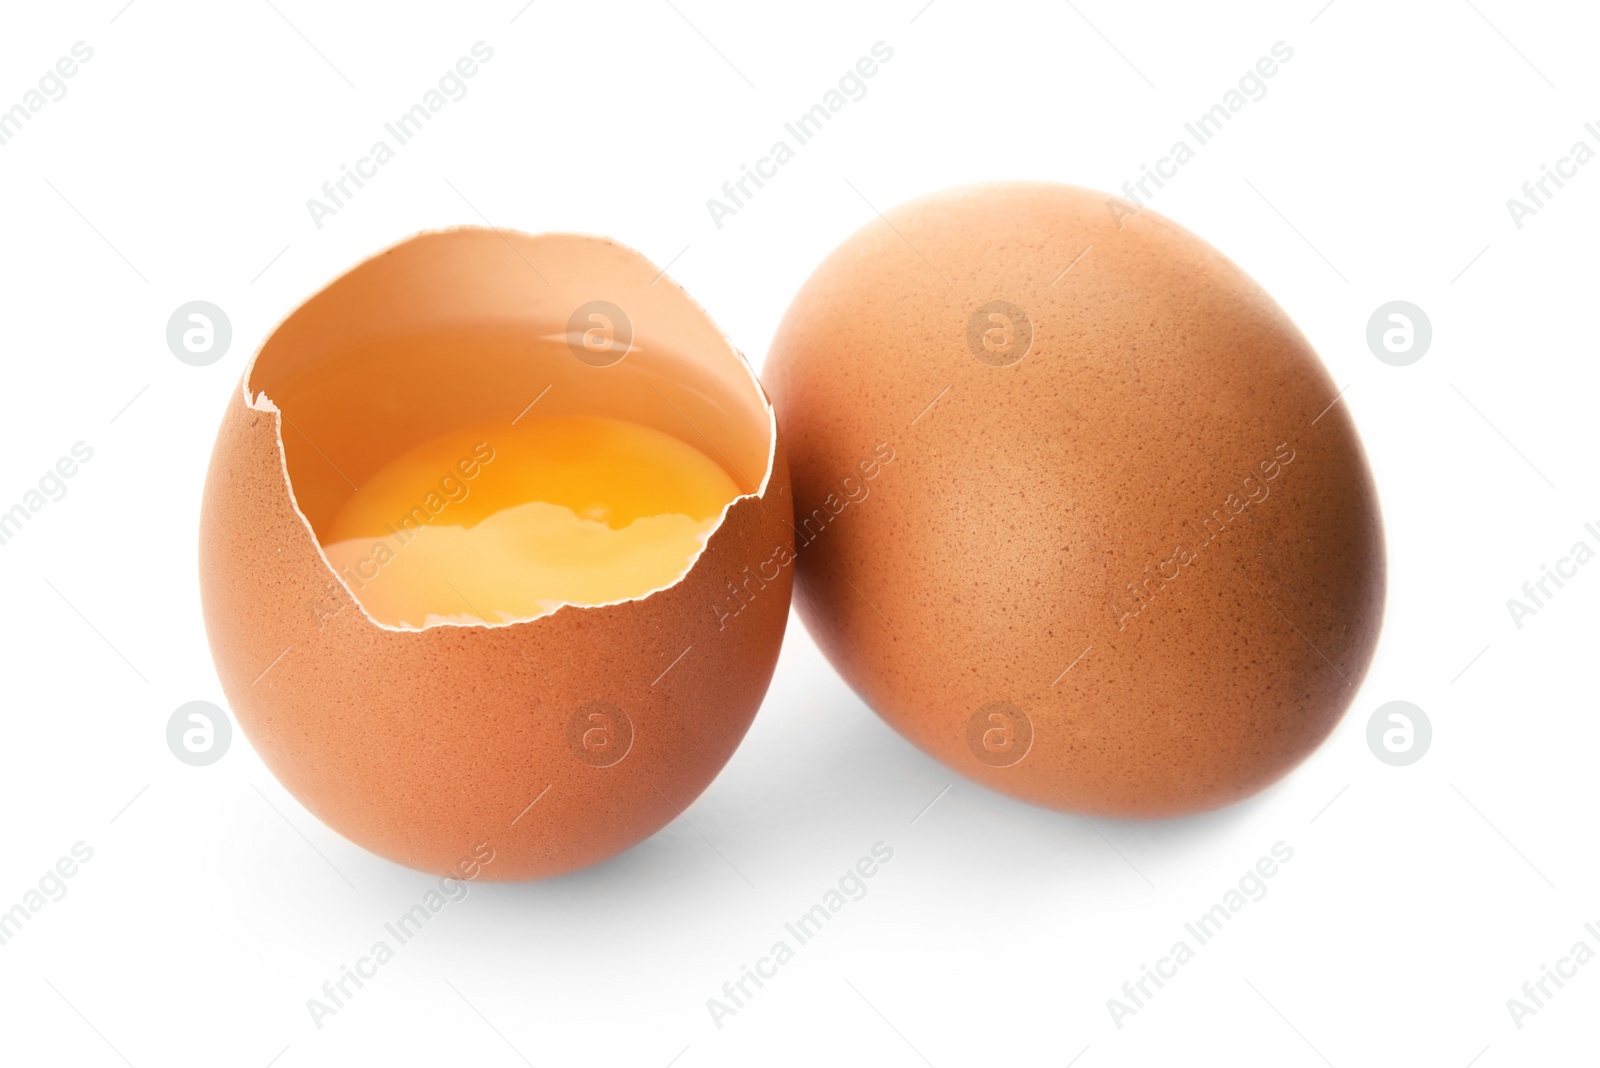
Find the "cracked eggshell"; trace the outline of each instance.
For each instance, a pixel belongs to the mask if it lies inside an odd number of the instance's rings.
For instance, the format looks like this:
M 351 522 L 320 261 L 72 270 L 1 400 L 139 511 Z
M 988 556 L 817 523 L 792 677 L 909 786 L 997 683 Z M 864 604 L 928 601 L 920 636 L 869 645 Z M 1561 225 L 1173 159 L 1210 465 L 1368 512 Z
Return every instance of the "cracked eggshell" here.
M 1087 190 L 1039 182 L 959 187 L 903 206 L 856 232 L 820 265 L 794 300 L 776 335 L 764 373 L 791 458 L 798 530 L 796 606 L 809 631 L 853 689 L 899 732 L 949 767 L 997 790 L 1040 805 L 1122 816 L 1167 816 L 1215 808 L 1259 791 L 1294 767 L 1329 734 L 1358 690 L 1378 640 L 1385 593 L 1385 553 L 1375 488 L 1346 404 L 1304 337 L 1264 291 L 1214 248 L 1167 219 Z M 864 496 L 835 511 L 844 477 L 881 442 L 895 452 Z
M 762 565 L 793 550 L 788 472 L 770 407 L 742 356 L 686 294 L 637 253 L 601 238 L 462 229 L 417 236 L 359 265 L 312 298 L 278 328 L 247 369 L 218 433 L 204 493 L 199 551 L 204 615 L 216 666 L 234 714 L 269 769 L 310 811 L 346 838 L 396 862 L 434 873 L 453 872 L 492 849 L 479 878 L 533 879 L 594 864 L 650 836 L 688 807 L 730 757 L 749 726 L 770 681 L 787 621 L 792 567 Z M 341 492 L 322 462 L 357 480 L 395 453 L 374 439 L 486 412 L 508 418 L 551 381 L 551 396 L 603 397 L 608 412 L 648 422 L 705 449 L 697 431 L 756 484 L 728 506 L 702 553 L 675 584 L 632 600 L 596 607 L 565 607 L 541 618 L 500 625 L 442 624 L 408 631 L 375 624 L 326 562 L 313 529 Z M 471 331 L 485 322 L 534 338 L 567 340 L 569 315 L 595 299 L 613 302 L 631 320 L 632 346 L 614 367 L 591 367 L 562 345 L 553 357 L 534 346 L 474 365 Z M 456 372 L 424 388 L 429 406 L 408 413 L 394 376 L 429 373 L 440 352 L 425 347 L 375 373 L 319 391 L 318 370 L 343 351 L 415 337 L 467 340 L 447 350 Z M 730 583 L 745 582 L 749 568 L 767 576 L 742 611 L 730 616 Z

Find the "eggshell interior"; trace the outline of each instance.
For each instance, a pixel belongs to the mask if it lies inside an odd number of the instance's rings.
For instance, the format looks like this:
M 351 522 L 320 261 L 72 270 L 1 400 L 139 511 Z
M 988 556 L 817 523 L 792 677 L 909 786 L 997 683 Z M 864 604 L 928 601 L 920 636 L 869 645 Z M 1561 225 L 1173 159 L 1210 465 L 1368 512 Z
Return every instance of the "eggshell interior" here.
M 213 455 L 202 508 L 200 565 L 207 630 L 224 690 L 243 729 L 278 779 L 316 815 L 353 842 L 406 865 L 444 874 L 489 848 L 482 878 L 523 880 L 593 864 L 649 836 L 691 803 L 733 753 L 765 693 L 784 633 L 793 569 L 783 566 L 752 582 L 748 571 L 793 542 L 787 467 L 770 406 L 742 356 L 693 301 L 641 255 L 606 239 L 467 228 L 417 236 L 359 265 L 306 302 L 264 344 L 227 409 Z M 602 607 L 572 607 L 522 622 L 399 629 L 373 622 L 324 559 L 316 534 L 363 479 L 406 448 L 454 429 L 521 415 L 535 400 L 541 414 L 586 413 L 629 419 L 679 437 L 723 464 L 741 490 L 687 573 L 668 587 Z M 583 360 L 567 344 L 572 313 L 595 300 L 623 309 L 633 340 L 619 360 L 603 367 Z M 749 589 L 730 618 L 730 589 Z
M 953 189 L 897 208 L 849 237 L 808 279 L 778 330 L 765 372 L 793 467 L 799 547 L 797 604 L 804 623 L 845 679 L 896 729 L 957 772 L 1037 805 L 1125 816 L 1165 816 L 1214 808 L 1256 792 L 1295 766 L 1330 733 L 1362 682 L 1380 630 L 1385 584 L 1384 542 L 1374 486 L 1346 405 L 1306 340 L 1265 292 L 1217 250 L 1165 218 L 1088 190 L 1036 182 Z M 849 481 L 884 442 L 895 454 L 856 501 Z

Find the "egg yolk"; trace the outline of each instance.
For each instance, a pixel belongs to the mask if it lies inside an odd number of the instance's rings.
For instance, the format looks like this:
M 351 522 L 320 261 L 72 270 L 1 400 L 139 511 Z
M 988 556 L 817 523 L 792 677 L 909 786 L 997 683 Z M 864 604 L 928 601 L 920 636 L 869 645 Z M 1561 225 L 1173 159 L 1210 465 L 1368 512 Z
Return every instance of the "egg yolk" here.
M 598 605 L 640 596 L 673 583 L 685 573 L 726 506 L 741 492 L 720 464 L 681 440 L 639 424 L 595 416 L 553 416 L 478 427 L 434 439 L 388 462 L 359 486 L 320 537 L 327 557 L 369 615 L 383 624 L 415 628 L 438 622 L 497 623 L 541 616 L 565 604 Z

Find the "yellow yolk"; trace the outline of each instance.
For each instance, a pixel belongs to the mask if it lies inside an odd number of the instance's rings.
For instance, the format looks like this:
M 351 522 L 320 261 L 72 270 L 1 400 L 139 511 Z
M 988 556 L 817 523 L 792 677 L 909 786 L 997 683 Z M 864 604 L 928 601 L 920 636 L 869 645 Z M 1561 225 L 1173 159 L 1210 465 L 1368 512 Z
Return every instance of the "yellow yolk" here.
M 394 459 L 363 482 L 320 536 L 328 559 L 369 614 L 383 624 L 417 628 L 436 622 L 502 622 L 544 615 L 564 604 L 596 605 L 637 597 L 671 584 L 686 572 L 723 510 L 741 492 L 723 468 L 694 447 L 649 427 L 598 416 L 554 416 L 475 428 L 435 439 Z

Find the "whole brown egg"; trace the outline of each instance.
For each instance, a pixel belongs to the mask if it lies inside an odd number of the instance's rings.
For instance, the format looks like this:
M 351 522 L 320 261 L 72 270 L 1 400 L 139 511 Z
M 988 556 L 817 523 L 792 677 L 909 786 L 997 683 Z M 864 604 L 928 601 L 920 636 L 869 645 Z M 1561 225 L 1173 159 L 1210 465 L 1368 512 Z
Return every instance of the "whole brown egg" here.
M 764 371 L 791 463 L 797 531 L 796 603 L 807 628 L 844 679 L 897 731 L 953 769 L 997 790 L 1040 805 L 1123 816 L 1168 816 L 1223 806 L 1275 782 L 1327 737 L 1361 685 L 1379 635 L 1385 592 L 1384 544 L 1373 479 L 1339 391 L 1300 332 L 1261 288 L 1212 246 L 1154 212 L 1084 189 L 1038 182 L 961 187 L 909 203 L 864 226 L 819 265 L 786 312 Z

